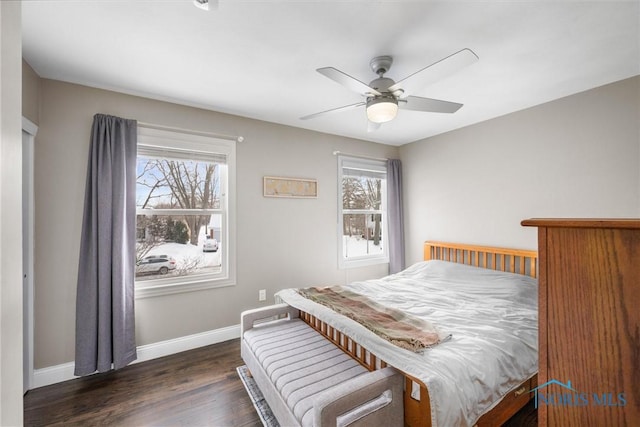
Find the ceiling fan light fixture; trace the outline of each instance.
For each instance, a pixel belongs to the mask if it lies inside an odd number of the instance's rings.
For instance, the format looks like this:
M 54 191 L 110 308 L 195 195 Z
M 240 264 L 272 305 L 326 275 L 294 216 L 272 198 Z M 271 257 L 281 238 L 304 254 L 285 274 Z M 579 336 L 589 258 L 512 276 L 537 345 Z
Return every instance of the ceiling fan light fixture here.
M 392 97 L 376 97 L 367 101 L 366 108 L 367 116 L 368 120 L 374 123 L 384 123 L 392 120 L 396 117 L 398 109 L 397 100 Z

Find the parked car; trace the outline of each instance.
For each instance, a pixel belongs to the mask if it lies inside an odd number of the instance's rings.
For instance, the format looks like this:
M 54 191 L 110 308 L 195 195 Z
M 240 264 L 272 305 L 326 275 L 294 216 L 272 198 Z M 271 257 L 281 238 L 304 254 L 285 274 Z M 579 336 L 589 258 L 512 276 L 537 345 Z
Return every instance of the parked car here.
M 207 236 L 204 242 L 203 247 L 203 252 L 217 252 L 218 250 L 218 243 L 216 239 L 210 236 Z
M 176 260 L 168 255 L 151 255 L 144 258 L 136 264 L 136 275 L 147 274 L 166 274 L 170 271 L 176 269 Z

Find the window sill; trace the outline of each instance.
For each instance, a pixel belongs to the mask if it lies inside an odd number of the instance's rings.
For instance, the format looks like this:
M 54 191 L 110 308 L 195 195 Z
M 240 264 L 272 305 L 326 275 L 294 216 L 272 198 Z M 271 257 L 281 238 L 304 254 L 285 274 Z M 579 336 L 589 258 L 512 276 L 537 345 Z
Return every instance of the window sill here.
M 339 262 L 339 269 L 345 269 L 356 268 L 389 263 L 389 258 L 385 256 L 375 256 L 377 257 L 357 258 L 348 260 L 342 259 Z
M 161 284 L 153 285 L 145 287 L 136 287 L 135 292 L 135 299 L 140 299 L 152 297 L 197 291 L 218 288 L 234 286 L 236 281 L 229 278 L 223 279 L 212 279 L 189 281 L 179 283 Z

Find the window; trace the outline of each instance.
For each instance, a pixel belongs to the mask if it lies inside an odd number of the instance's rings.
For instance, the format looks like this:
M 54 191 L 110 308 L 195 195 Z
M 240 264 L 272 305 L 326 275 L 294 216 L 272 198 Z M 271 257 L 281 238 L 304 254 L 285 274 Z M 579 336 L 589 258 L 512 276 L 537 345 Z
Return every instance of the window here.
M 206 136 L 162 130 L 139 126 L 138 140 L 136 202 L 136 296 L 141 297 L 186 291 L 235 284 L 234 237 L 235 142 Z
M 388 251 L 386 239 L 387 231 L 386 194 L 387 175 L 386 162 L 379 160 L 373 160 L 339 156 L 338 161 L 339 203 L 339 223 L 338 227 L 339 241 L 339 263 L 341 268 L 355 267 L 383 263 L 388 263 Z

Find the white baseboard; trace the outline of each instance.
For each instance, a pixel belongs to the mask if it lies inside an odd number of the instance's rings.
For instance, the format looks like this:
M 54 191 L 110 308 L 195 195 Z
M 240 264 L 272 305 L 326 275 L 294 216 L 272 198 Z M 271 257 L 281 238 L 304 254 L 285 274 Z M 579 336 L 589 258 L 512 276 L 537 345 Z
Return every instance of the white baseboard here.
M 226 341 L 240 337 L 240 324 L 227 327 L 155 343 L 144 345 L 137 347 L 137 353 L 138 359 L 132 363 L 137 363 L 201 347 Z M 33 389 L 77 378 L 74 374 L 74 370 L 75 366 L 74 362 L 70 362 L 58 365 L 35 370 L 33 377 Z
M 75 366 L 74 362 L 70 362 L 54 366 L 34 370 L 32 385 L 31 389 L 33 389 L 49 385 L 65 381 L 75 378 L 74 371 Z

